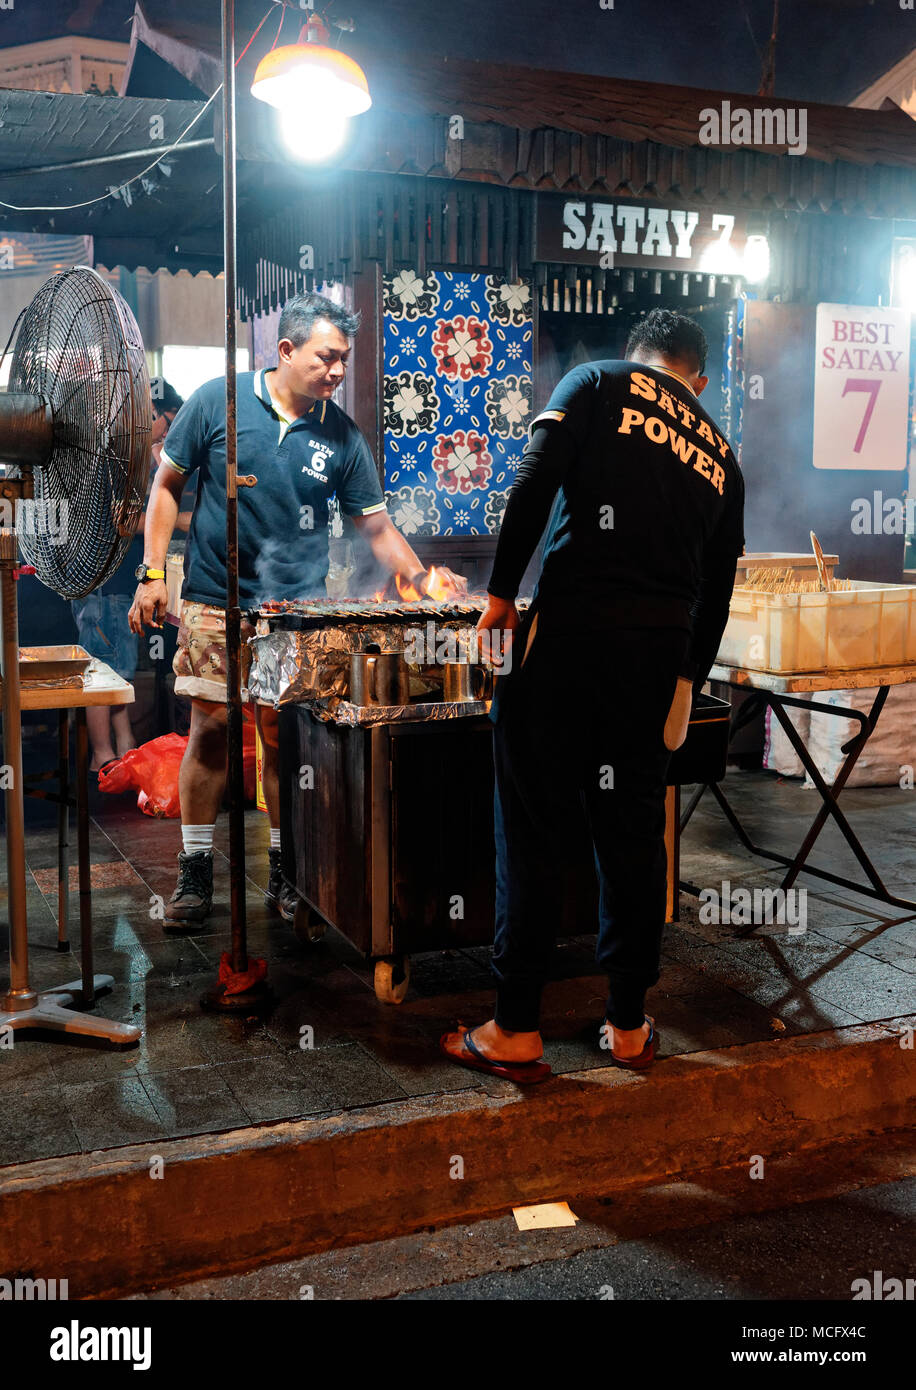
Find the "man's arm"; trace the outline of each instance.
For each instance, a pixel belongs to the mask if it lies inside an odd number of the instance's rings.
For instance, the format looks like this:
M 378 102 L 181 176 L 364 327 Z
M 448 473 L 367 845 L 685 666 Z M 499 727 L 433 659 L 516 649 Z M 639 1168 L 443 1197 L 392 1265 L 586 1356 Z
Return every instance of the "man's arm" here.
M 502 522 L 488 592 L 497 598 L 513 601 L 517 595 L 522 578 L 547 523 L 554 500 L 575 454 L 575 442 L 564 425 L 556 421 L 537 425 L 526 448 L 509 496 Z
M 180 498 L 186 484 L 185 475 L 168 463 L 160 463 L 155 476 L 147 505 L 144 535 L 144 562 L 151 568 L 164 570 L 168 546 L 178 518 Z M 134 602 L 127 617 L 131 631 L 142 635 L 145 624 L 160 622 L 165 615 L 168 593 L 165 580 L 152 580 L 138 584 Z
M 501 526 L 493 568 L 488 586 L 489 603 L 478 625 L 478 630 L 511 629 L 519 624 L 515 601 L 521 581 L 547 523 L 554 500 L 575 455 L 576 444 L 569 430 L 560 422 L 552 421 L 535 426 L 510 492 Z
M 358 529 L 366 539 L 379 563 L 391 572 L 401 576 L 421 592 L 426 576 L 426 571 L 418 557 L 402 534 L 397 530 L 386 511 L 380 510 L 363 516 L 355 515 L 351 518 Z M 455 594 L 466 592 L 466 581 L 445 567 L 437 567 L 437 574 Z
M 743 481 L 738 474 L 739 491 L 733 505 L 722 519 L 706 551 L 699 597 L 694 609 L 692 638 L 687 667 L 682 676 L 692 680 L 697 692 L 708 677 L 709 671 L 714 662 L 729 617 L 730 603 L 736 575 L 736 563 L 744 548 L 743 523 Z

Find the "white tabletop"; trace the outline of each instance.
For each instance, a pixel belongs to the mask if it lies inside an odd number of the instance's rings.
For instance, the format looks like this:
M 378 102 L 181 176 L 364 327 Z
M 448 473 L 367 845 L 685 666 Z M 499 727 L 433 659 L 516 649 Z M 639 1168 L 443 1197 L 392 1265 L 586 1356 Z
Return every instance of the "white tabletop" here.
M 865 689 L 916 682 L 916 663 L 892 667 L 875 667 L 840 670 L 793 673 L 780 673 L 717 664 L 713 665 L 709 675 L 710 680 L 723 682 L 736 686 L 778 694 L 801 694 L 832 690 Z

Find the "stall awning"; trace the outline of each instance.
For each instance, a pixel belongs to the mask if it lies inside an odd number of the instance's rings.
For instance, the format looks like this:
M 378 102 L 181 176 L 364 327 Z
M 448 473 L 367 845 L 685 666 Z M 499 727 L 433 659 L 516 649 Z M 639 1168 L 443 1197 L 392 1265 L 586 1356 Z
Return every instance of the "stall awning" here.
M 105 265 L 219 271 L 221 267 L 221 165 L 214 148 L 212 107 L 204 112 L 205 101 L 121 98 L 11 90 L 0 91 L 0 234 L 17 231 L 94 236 L 96 259 Z M 198 116 L 184 143 L 148 169 Z

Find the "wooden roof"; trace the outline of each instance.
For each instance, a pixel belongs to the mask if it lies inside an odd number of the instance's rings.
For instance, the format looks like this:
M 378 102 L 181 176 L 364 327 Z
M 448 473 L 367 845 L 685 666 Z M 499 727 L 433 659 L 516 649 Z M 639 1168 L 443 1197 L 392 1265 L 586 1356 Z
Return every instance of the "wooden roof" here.
M 758 97 L 745 93 L 625 80 L 594 75 L 411 53 L 363 49 L 357 40 L 346 47 L 366 67 L 376 113 L 387 111 L 415 118 L 462 115 L 466 122 L 487 123 L 520 131 L 554 130 L 637 143 L 649 141 L 670 149 L 703 149 L 699 139 L 701 111 L 729 102 L 732 108 L 803 109 L 807 117 L 807 150 L 790 158 L 916 169 L 916 123 L 902 111 L 882 111 Z M 132 49 L 141 45 L 153 51 L 210 95 L 221 79 L 219 26 L 215 21 L 209 29 L 185 19 L 161 19 L 153 5 L 137 0 L 132 35 Z M 238 91 L 243 96 L 267 41 L 259 37 L 239 66 Z M 726 157 L 755 148 L 770 156 L 785 154 L 785 147 L 723 146 Z
M 830 163 L 840 159 L 855 164 L 916 168 L 916 123 L 901 111 L 875 111 L 755 97 L 746 94 L 640 82 L 506 65 L 442 58 L 399 60 L 389 58 L 368 74 L 376 106 L 412 116 L 461 114 L 468 121 L 493 123 L 528 131 L 549 128 L 634 142 L 649 141 L 671 148 L 702 148 L 699 137 L 701 111 L 729 102 L 732 108 L 804 109 L 807 123 L 807 149 L 803 157 Z M 770 145 L 751 147 L 771 155 L 785 152 Z M 739 153 L 739 148 L 725 146 L 723 153 Z

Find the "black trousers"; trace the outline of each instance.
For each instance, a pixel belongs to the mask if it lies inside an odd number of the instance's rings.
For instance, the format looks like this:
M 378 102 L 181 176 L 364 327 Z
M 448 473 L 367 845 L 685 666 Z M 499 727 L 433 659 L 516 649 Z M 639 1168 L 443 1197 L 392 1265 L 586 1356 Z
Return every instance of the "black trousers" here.
M 643 1024 L 645 991 L 657 982 L 666 901 L 665 792 L 669 754 L 663 743 L 663 729 L 690 637 L 680 629 L 629 629 L 575 634 L 541 617 L 522 663 L 523 641 L 515 642 L 515 669 L 501 678 L 494 713 L 496 872 L 496 932 L 493 968 L 497 982 L 496 1023 L 512 1032 L 538 1029 L 541 994 L 551 966 L 568 865 L 581 861 L 590 838 L 599 884 L 597 961 L 608 975 L 607 1019 L 617 1027 L 631 1030 Z M 595 923 L 583 921 L 578 930 L 589 932 Z

